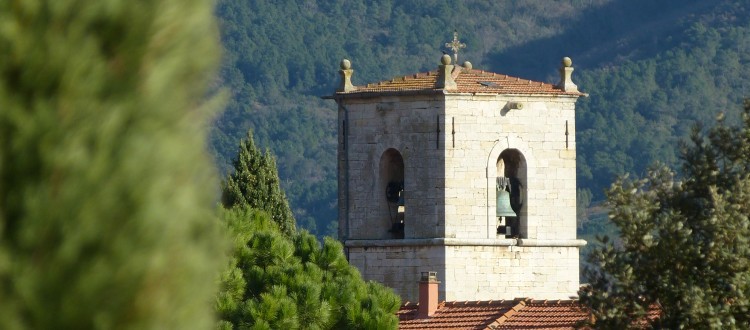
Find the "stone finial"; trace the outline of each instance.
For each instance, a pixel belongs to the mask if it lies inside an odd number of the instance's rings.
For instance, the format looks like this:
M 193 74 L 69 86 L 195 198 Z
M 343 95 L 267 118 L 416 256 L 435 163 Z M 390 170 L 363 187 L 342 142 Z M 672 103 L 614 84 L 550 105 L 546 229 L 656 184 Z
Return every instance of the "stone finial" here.
M 572 66 L 572 59 L 569 57 L 564 57 L 562 60 L 562 65 L 559 71 L 560 73 L 560 81 L 556 86 L 561 89 L 565 92 L 578 92 L 578 88 L 572 81 L 571 77 L 574 70 Z
M 353 71 L 351 68 L 351 62 L 347 59 L 343 59 L 340 63 L 340 68 L 339 72 L 341 76 L 341 82 L 340 86 L 337 90 L 337 92 L 348 92 L 356 90 L 356 86 L 351 83 L 351 78 Z
M 572 59 L 569 57 L 565 57 L 562 59 L 562 63 L 564 67 L 571 67 L 572 65 Z
M 436 88 L 440 89 L 449 90 L 453 90 L 457 89 L 457 85 L 452 74 L 453 68 L 454 70 L 454 65 L 451 65 L 451 59 L 450 55 L 444 54 L 441 58 L 441 65 L 439 65 L 438 76 L 436 86 Z
M 451 59 L 450 55 L 446 54 L 443 54 L 442 58 L 441 56 L 441 61 L 442 65 L 450 65 L 451 63 Z
M 340 68 L 343 70 L 347 70 L 351 69 L 351 62 L 347 59 L 343 59 L 340 64 Z
M 467 70 L 472 70 L 473 67 L 471 62 L 467 61 L 466 60 L 463 64 L 464 69 Z

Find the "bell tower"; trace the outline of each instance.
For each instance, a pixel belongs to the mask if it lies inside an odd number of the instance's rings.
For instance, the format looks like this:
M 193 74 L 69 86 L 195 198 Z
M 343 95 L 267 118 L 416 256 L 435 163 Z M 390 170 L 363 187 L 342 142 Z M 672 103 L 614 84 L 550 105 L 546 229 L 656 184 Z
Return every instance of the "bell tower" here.
M 571 81 L 572 61 L 565 57 L 560 69 L 560 83 L 553 85 L 475 69 L 467 62 L 455 66 L 450 55 L 443 55 L 435 71 L 414 74 L 362 86 L 352 85 L 352 63 L 346 59 L 341 62 L 341 85 L 334 94 L 325 98 L 336 100 L 338 107 L 338 177 L 339 237 L 344 244 L 350 263 L 356 266 L 366 279 L 378 281 L 395 289 L 406 300 L 417 301 L 420 272 L 436 271 L 441 280 L 438 289 L 441 300 L 491 300 L 530 297 L 537 299 L 567 299 L 579 289 L 579 249 L 586 242 L 576 239 L 575 101 L 583 95 Z

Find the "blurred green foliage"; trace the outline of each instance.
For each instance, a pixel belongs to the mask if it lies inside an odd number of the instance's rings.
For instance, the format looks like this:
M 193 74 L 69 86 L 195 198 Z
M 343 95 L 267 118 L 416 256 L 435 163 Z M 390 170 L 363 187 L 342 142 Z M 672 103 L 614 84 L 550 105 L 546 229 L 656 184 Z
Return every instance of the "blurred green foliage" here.
M 219 104 L 207 100 L 209 84 L 218 63 L 218 32 L 210 1 L 186 0 L 121 1 L 117 0 L 85 1 L 20 1 L 0 0 L 0 306 L 0 329 L 152 329 L 209 328 L 215 323 L 210 301 L 216 290 L 216 275 L 225 262 L 221 255 L 225 247 L 215 213 L 216 189 L 218 183 L 206 146 L 209 119 Z

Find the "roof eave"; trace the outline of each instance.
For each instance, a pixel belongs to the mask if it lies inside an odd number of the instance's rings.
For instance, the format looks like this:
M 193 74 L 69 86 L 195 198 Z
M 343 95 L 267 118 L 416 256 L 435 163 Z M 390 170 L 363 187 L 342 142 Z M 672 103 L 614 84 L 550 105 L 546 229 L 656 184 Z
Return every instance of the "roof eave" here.
M 576 93 L 524 93 L 478 92 L 457 92 L 441 89 L 425 89 L 423 90 L 382 91 L 366 91 L 340 92 L 330 95 L 320 97 L 323 99 L 331 99 L 335 100 L 348 99 L 357 99 L 372 98 L 388 96 L 421 95 L 436 95 L 440 94 L 445 95 L 485 95 L 489 96 L 494 95 L 502 95 L 528 97 L 568 97 L 573 98 L 584 97 L 588 97 L 589 93 L 574 92 Z
M 342 92 L 338 92 L 328 96 L 322 96 L 321 99 L 332 99 L 336 100 L 347 99 L 359 99 L 380 97 L 387 96 L 421 95 L 440 95 L 445 94 L 445 91 L 441 89 L 424 89 L 420 90 L 410 90 L 388 91 L 362 91 Z

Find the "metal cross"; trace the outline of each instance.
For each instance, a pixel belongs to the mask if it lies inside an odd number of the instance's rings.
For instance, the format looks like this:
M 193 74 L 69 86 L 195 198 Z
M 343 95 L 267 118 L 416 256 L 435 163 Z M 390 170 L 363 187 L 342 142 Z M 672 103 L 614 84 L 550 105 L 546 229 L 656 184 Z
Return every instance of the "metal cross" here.
M 454 59 L 454 63 L 458 65 L 458 61 L 457 59 L 459 50 L 466 47 L 466 44 L 462 43 L 458 40 L 458 35 L 457 30 L 454 30 L 454 34 L 453 41 L 445 44 L 445 46 L 453 51 Z

